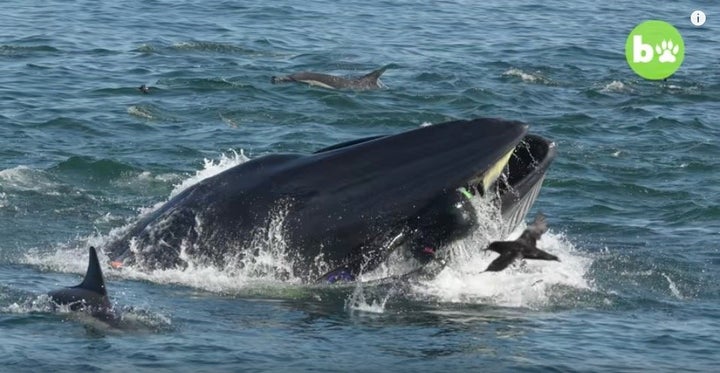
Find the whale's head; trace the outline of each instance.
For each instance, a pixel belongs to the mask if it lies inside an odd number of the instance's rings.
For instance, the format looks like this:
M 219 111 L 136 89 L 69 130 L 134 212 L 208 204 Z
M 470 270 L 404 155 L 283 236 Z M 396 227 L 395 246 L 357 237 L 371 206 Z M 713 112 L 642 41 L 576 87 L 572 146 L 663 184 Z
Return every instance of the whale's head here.
M 430 257 L 448 243 L 465 236 L 477 221 L 473 205 L 475 196 L 487 197 L 501 206 L 502 214 L 512 229 L 522 220 L 538 195 L 545 173 L 554 155 L 554 145 L 541 137 L 527 134 L 528 127 L 524 123 L 493 118 L 478 118 L 470 121 L 459 120 L 423 127 L 391 135 L 383 135 L 349 141 L 324 148 L 310 154 L 275 154 L 257 158 L 233 167 L 191 186 L 151 213 L 144 216 L 119 239 L 104 247 L 114 266 L 135 265 L 143 269 L 182 268 L 187 259 L 223 267 L 257 254 L 258 242 L 264 242 L 263 230 L 279 226 L 286 255 L 292 258 L 294 276 L 311 281 L 323 273 L 315 258 L 322 258 L 322 268 L 349 268 L 350 276 L 376 267 L 394 248 L 405 247 Z

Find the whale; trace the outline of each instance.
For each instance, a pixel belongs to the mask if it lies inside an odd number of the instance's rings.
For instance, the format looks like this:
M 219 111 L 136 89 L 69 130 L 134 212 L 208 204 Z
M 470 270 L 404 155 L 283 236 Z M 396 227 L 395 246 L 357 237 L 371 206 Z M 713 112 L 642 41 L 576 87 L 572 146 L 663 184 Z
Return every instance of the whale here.
M 343 89 L 366 90 L 381 88 L 379 81 L 380 76 L 387 70 L 387 65 L 360 77 L 354 78 L 347 78 L 315 72 L 301 72 L 285 76 L 275 76 L 271 77 L 271 83 L 274 84 L 290 82 L 297 82 L 329 89 Z
M 516 240 L 510 241 L 495 241 L 489 244 L 487 250 L 501 254 L 491 262 L 484 272 L 498 272 L 505 269 L 514 262 L 518 260 L 525 259 L 560 261 L 558 257 L 536 247 L 536 242 L 547 230 L 547 221 L 545 216 L 540 212 L 535 218 L 532 224 L 528 226 Z
M 130 266 L 144 270 L 184 268 L 190 263 L 225 268 L 244 265 L 248 259 L 256 258 L 269 237 L 282 237 L 275 243 L 290 264 L 290 269 L 276 269 L 305 282 L 331 283 L 356 280 L 359 276 L 376 268 L 398 249 L 421 263 L 432 263 L 450 243 L 467 236 L 478 223 L 473 201 L 479 198 L 489 200 L 502 212 L 503 222 L 510 230 L 522 222 L 536 199 L 556 151 L 554 142 L 528 132 L 528 126 L 521 122 L 496 118 L 477 118 L 446 122 L 392 134 L 386 134 L 353 140 L 323 148 L 309 154 L 271 154 L 249 160 L 190 186 L 154 210 L 141 216 L 102 247 L 115 269 Z
M 83 281 L 78 285 L 71 287 L 66 287 L 50 291 L 48 295 L 55 306 L 67 306 L 72 311 L 87 313 L 96 318 L 108 322 L 116 321 L 117 316 L 108 295 L 100 263 L 95 248 L 91 246 L 89 249 L 89 257 L 88 266 Z

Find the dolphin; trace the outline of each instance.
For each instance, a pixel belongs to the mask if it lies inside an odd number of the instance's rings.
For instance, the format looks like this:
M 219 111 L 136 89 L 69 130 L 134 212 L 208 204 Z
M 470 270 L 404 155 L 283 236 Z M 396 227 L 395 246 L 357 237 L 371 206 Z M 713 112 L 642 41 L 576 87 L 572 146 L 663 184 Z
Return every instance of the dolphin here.
M 525 229 L 519 238 L 513 241 L 496 241 L 491 243 L 486 250 L 494 251 L 500 254 L 486 269 L 487 272 L 494 272 L 503 270 L 515 261 L 521 259 L 529 259 L 550 260 L 559 261 L 558 257 L 537 248 L 536 242 L 547 230 L 547 225 L 546 218 L 543 214 L 539 213 L 532 224 Z
M 291 263 L 293 275 L 307 282 L 351 281 L 382 263 L 394 251 L 400 249 L 413 254 L 422 263 L 431 262 L 446 245 L 469 234 L 478 222 L 472 203 L 472 198 L 489 198 L 499 206 L 509 227 L 513 228 L 522 221 L 538 195 L 546 171 L 555 155 L 554 143 L 536 135 L 527 134 L 528 126 L 520 122 L 491 118 L 479 118 L 437 124 L 391 135 L 377 136 L 337 144 L 309 154 L 273 154 L 250 160 L 199 182 L 183 191 L 152 212 L 143 216 L 114 241 L 108 242 L 104 248 L 114 268 L 131 265 L 146 270 L 186 267 L 188 261 L 225 268 L 257 254 L 273 224 L 280 227 L 284 253 Z
M 288 82 L 298 82 L 330 89 L 346 89 L 365 90 L 381 88 L 379 81 L 379 77 L 387 70 L 387 65 L 360 77 L 354 78 L 345 78 L 326 74 L 310 72 L 301 72 L 285 76 L 274 76 L 270 79 L 272 84 Z
M 89 260 L 87 270 L 83 281 L 77 286 L 63 288 L 49 292 L 48 295 L 55 304 L 59 306 L 68 306 L 73 311 L 84 311 L 99 319 L 106 321 L 112 321 L 116 319 L 116 316 L 109 298 L 95 248 L 90 246 L 89 251 Z

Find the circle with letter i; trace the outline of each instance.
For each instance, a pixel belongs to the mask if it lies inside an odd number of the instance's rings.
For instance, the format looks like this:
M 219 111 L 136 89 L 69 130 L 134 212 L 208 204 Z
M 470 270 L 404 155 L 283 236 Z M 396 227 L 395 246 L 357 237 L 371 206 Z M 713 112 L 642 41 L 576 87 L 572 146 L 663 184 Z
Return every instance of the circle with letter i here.
M 706 16 L 704 12 L 700 10 L 695 10 L 691 15 L 690 19 L 692 24 L 696 26 L 701 26 L 705 23 L 706 19 Z
M 633 71 L 645 79 L 654 80 L 659 80 L 667 78 L 677 71 L 683 61 L 685 49 L 683 40 L 677 29 L 667 22 L 656 20 L 650 20 L 637 25 L 627 37 L 625 49 L 627 62 Z

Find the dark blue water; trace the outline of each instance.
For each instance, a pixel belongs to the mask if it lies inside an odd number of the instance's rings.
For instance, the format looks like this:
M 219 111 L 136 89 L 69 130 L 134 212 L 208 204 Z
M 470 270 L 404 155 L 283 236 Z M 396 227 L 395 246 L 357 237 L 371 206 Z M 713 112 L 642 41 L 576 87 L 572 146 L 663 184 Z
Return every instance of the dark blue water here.
M 704 1 L 601 3 L 592 1 L 504 2 L 500 1 L 388 2 L 337 1 L 311 2 L 155 1 L 114 2 L 5 1 L 0 21 L 0 370 L 11 371 L 507 371 L 714 371 L 718 365 L 717 351 L 720 346 L 720 246 L 720 129 L 720 7 Z M 450 264 L 436 279 L 401 288 L 364 286 L 310 287 L 251 268 L 219 269 L 200 266 L 165 271 L 105 270 L 112 300 L 124 313 L 123 328 L 115 328 L 76 314 L 50 311 L 45 291 L 79 282 L 86 265 L 86 245 L 104 245 L 123 227 L 192 183 L 250 158 L 282 151 L 304 152 L 358 137 L 399 132 L 430 123 L 492 115 L 530 123 L 530 131 L 555 140 L 559 151 L 533 212 L 548 214 L 551 229 L 539 245 L 563 258 L 561 263 L 532 263 L 496 274 L 477 274 L 493 257 L 477 250 L 483 238 L 493 237 L 492 224 L 455 248 L 463 259 Z M 625 37 L 636 24 L 648 19 L 663 19 L 679 28 L 687 48 L 681 69 L 666 82 L 643 81 L 628 68 L 624 54 Z M 302 85 L 270 85 L 270 77 L 305 70 L 357 76 L 389 63 L 381 91 L 334 91 Z M 282 237 L 270 236 L 261 255 L 270 266 L 282 266 Z M 688 20 L 694 9 L 704 9 L 709 21 L 700 28 Z M 146 96 L 137 89 L 142 83 L 152 87 Z

